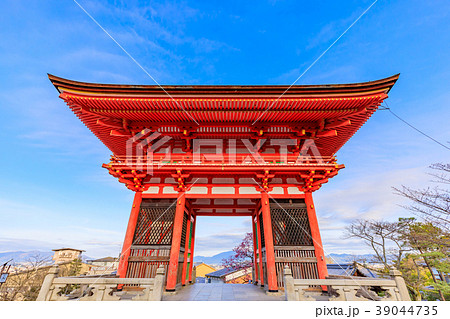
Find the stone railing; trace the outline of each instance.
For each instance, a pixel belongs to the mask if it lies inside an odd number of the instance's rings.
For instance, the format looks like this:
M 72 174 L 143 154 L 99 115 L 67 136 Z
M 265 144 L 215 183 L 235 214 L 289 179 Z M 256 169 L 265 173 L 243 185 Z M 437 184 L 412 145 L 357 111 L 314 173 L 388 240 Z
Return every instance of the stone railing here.
M 111 301 L 128 300 L 151 301 L 161 301 L 164 287 L 164 268 L 158 268 L 155 278 L 117 278 L 95 277 L 88 278 L 78 277 L 57 277 L 59 270 L 57 267 L 52 267 L 45 278 L 38 296 L 37 301 L 61 301 L 70 300 L 93 301 Z M 117 288 L 125 285 L 133 288 L 129 291 L 118 291 Z
M 404 280 L 398 270 L 392 270 L 390 274 L 393 279 L 371 279 L 358 277 L 342 279 L 294 279 L 290 269 L 286 267 L 284 270 L 284 281 L 286 300 L 291 301 L 317 301 L 321 300 L 326 301 L 410 301 L 410 297 Z

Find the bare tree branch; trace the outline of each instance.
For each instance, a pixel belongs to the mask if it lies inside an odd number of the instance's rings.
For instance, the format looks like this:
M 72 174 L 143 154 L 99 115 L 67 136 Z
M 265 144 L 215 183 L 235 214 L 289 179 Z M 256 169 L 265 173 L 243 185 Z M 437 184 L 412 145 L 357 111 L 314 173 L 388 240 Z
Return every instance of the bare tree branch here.
M 412 204 L 408 206 L 401 206 L 427 221 L 441 225 L 441 227 L 447 230 L 450 230 L 450 190 L 439 187 L 420 189 L 413 189 L 402 185 L 402 187 L 400 188 L 393 187 L 395 194 L 406 198 L 412 202 Z M 450 183 L 450 164 L 435 163 L 430 166 L 431 169 L 440 172 L 438 173 L 431 173 L 435 178 L 434 182 L 446 185 Z

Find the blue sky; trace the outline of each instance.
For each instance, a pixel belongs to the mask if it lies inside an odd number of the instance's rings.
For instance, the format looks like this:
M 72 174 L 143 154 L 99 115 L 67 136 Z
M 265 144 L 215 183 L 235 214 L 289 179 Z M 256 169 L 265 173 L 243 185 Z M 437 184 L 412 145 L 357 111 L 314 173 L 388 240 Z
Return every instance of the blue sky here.
M 0 109 L 1 113 L 0 200 L 0 251 L 40 249 L 45 250 L 67 245 L 86 250 L 87 255 L 95 257 L 119 254 L 132 201 L 133 194 L 101 168 L 101 163 L 108 161 L 110 153 L 67 108 L 47 78 L 47 73 L 79 81 L 136 84 L 155 84 L 73 1 L 50 1 L 14 0 L 0 2 Z M 290 84 L 374 1 L 153 1 L 149 4 L 133 1 L 78 1 L 160 84 Z M 450 4 L 446 1 L 379 1 L 299 80 L 298 84 L 319 84 L 369 81 L 401 73 L 399 80 L 390 94 L 389 105 L 400 116 L 442 142 L 450 141 L 450 92 Z M 405 203 L 392 193 L 391 185 L 428 186 L 427 165 L 449 159 L 450 152 L 413 131 L 386 111 L 378 111 L 369 121 L 338 153 L 338 161 L 347 167 L 314 195 L 326 252 L 364 252 L 368 249 L 357 240 L 342 240 L 343 227 L 356 218 L 382 218 L 390 220 L 410 214 L 398 206 Z M 232 248 L 250 227 L 250 221 L 221 218 L 201 218 L 198 223 L 196 254 L 209 255 Z

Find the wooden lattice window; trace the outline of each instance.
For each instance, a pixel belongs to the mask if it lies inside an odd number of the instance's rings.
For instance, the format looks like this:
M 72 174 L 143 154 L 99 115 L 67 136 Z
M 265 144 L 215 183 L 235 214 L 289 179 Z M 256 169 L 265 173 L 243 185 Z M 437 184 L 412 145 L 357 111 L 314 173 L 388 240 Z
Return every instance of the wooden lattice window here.
M 171 245 L 172 241 L 173 224 L 175 212 L 175 206 L 170 207 L 149 207 L 141 208 L 138 218 L 133 243 L 133 245 Z
M 295 205 L 296 207 L 283 206 L 283 207 L 271 205 L 271 213 L 274 244 L 276 246 L 312 246 L 313 244 L 306 207 L 303 205 Z
M 188 216 L 185 212 L 183 215 L 182 233 L 181 236 L 181 242 L 180 247 L 184 249 L 185 245 L 186 236 L 187 226 Z
M 260 233 L 261 239 L 261 248 L 264 248 L 265 246 L 264 228 L 263 217 L 263 216 L 261 213 L 259 216 L 260 231 L 261 235 Z

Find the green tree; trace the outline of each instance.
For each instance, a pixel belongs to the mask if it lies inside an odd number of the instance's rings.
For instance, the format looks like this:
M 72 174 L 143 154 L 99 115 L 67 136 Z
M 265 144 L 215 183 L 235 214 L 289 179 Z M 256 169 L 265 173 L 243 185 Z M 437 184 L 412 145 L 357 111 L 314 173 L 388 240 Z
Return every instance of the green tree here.
M 421 264 L 421 258 L 415 254 L 407 253 L 401 261 L 401 262 L 398 268 L 401 272 L 411 296 L 412 300 L 420 301 L 422 298 L 421 291 L 425 285 L 429 282 L 431 277 L 429 273 Z
M 410 248 L 416 253 L 414 258 L 421 258 L 429 271 L 433 286 L 435 287 L 438 292 L 441 299 L 446 300 L 445 295 L 450 294 L 450 288 L 446 281 L 446 274 L 450 272 L 450 237 L 448 232 L 437 226 L 436 226 L 429 222 L 424 223 L 420 222 L 416 222 L 408 225 L 408 228 L 402 231 L 401 237 Z M 433 270 L 435 268 L 439 275 L 439 280 L 435 275 Z
M 346 237 L 360 238 L 374 251 L 374 261 L 382 263 L 384 267 L 383 273 L 388 273 L 390 268 L 394 267 L 401 271 L 411 295 L 413 299 L 418 300 L 422 298 L 420 291 L 424 291 L 426 286 L 431 285 L 436 289 L 428 291 L 428 296 L 432 296 L 436 290 L 441 300 L 449 299 L 450 287 L 446 282 L 447 275 L 450 271 L 449 248 L 450 248 L 449 233 L 440 227 L 428 222 L 422 223 L 413 218 L 399 218 L 398 222 L 392 222 L 362 219 L 356 220 L 346 228 Z M 439 275 L 438 279 L 435 275 L 436 270 Z
M 74 260 L 70 262 L 68 269 L 68 276 L 79 276 L 82 268 L 82 261 L 79 257 L 78 259 L 74 259 Z

